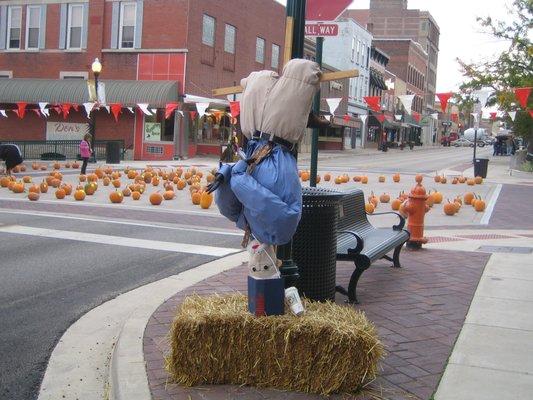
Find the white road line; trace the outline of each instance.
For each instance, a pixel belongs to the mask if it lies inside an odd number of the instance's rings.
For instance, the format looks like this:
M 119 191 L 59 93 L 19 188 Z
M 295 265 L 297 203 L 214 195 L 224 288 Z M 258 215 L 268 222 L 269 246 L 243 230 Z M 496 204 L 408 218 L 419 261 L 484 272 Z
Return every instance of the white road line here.
M 481 225 L 488 225 L 493 212 L 495 206 L 502 188 L 502 184 L 498 184 L 496 187 L 489 203 L 487 206 L 483 216 L 480 222 Z
M 158 224 L 124 221 L 102 218 L 100 219 L 80 216 L 66 215 L 60 215 L 49 212 L 31 211 L 31 215 L 53 218 L 89 221 L 93 222 L 114 224 L 135 226 L 144 227 L 173 230 L 184 231 L 222 235 L 237 236 L 241 236 L 244 234 L 239 231 L 229 231 L 205 229 L 200 229 L 192 227 L 187 227 L 176 224 L 178 226 L 167 226 Z M 0 213 L 11 214 L 28 215 L 28 211 L 8 210 L 0 210 Z
M 93 234 L 84 232 L 79 232 L 58 230 L 30 227 L 18 225 L 12 225 L 10 226 L 0 226 L 0 232 L 7 233 L 34 236 L 94 243 L 110 245 L 130 247 L 184 253 L 204 255 L 221 257 L 241 251 L 240 249 L 224 248 L 218 247 L 158 241 L 97 234 Z

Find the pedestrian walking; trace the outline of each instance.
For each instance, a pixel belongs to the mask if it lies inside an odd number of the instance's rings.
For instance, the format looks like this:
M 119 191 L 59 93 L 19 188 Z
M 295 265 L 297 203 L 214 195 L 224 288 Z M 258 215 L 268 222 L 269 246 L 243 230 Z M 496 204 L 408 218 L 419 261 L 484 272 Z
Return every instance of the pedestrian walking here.
M 86 170 L 89 158 L 90 158 L 93 152 L 93 150 L 91 147 L 90 143 L 92 138 L 91 134 L 87 133 L 88 134 L 85 134 L 83 139 L 80 143 L 79 147 L 80 157 L 82 158 L 83 162 L 81 170 L 81 174 L 84 175 L 86 174 Z
M 0 159 L 4 161 L 6 166 L 5 171 L 7 175 L 11 175 L 12 169 L 23 162 L 22 154 L 18 146 L 13 144 L 0 144 Z
M 500 144 L 499 140 L 495 140 L 493 144 L 493 156 L 497 156 L 499 152 L 499 148 Z

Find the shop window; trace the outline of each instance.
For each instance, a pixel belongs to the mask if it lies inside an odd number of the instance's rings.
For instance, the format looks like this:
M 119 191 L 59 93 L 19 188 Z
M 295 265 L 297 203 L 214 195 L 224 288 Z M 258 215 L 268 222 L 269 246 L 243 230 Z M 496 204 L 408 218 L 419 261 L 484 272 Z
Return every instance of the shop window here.
M 21 35 L 21 26 L 22 8 L 18 7 L 8 6 L 8 16 L 7 39 L 7 49 L 20 49 Z
M 195 126 L 193 128 L 197 133 L 196 142 L 203 144 L 219 145 L 227 143 L 229 141 L 229 137 L 232 131 L 232 127 L 230 117 L 223 111 L 215 110 L 211 110 L 195 122 Z
M 256 52 L 255 61 L 260 64 L 264 64 L 265 56 L 265 39 L 258 37 L 256 39 Z
M 212 17 L 204 13 L 203 18 L 202 39 L 202 43 L 207 46 L 214 47 L 215 39 L 215 18 Z
M 119 39 L 120 47 L 125 49 L 134 47 L 135 35 L 136 16 L 137 12 L 137 6 L 136 2 L 121 2 Z
M 26 49 L 39 49 L 39 38 L 41 15 L 41 6 L 27 6 L 26 27 Z
M 174 142 L 174 118 L 165 119 L 165 109 L 158 109 L 155 115 L 149 116 L 145 116 L 144 123 L 144 141 L 149 142 Z
M 147 146 L 146 151 L 147 153 L 152 154 L 163 155 L 163 147 L 159 146 Z
M 60 71 L 59 75 L 60 79 L 80 79 L 87 80 L 88 78 L 88 72 L 84 71 Z
M 271 68 L 277 70 L 279 67 L 279 62 L 280 50 L 280 46 L 275 44 L 272 44 L 272 53 Z

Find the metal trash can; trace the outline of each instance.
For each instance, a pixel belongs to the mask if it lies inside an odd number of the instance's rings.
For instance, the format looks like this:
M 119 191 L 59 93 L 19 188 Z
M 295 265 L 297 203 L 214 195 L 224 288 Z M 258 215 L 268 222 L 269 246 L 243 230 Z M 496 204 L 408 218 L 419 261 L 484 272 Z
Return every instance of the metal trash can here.
M 107 141 L 106 144 L 106 163 L 109 164 L 120 164 L 121 159 L 120 154 L 120 142 L 118 141 Z
M 474 168 L 474 176 L 479 176 L 486 179 L 487 175 L 489 159 L 481 158 L 477 158 L 475 159 Z
M 317 301 L 335 300 L 336 272 L 337 229 L 339 209 L 339 203 L 344 194 L 333 190 L 309 187 L 303 187 L 303 203 L 302 216 L 296 232 L 293 238 L 293 259 L 298 267 L 299 279 L 296 284 L 300 294 L 310 299 Z

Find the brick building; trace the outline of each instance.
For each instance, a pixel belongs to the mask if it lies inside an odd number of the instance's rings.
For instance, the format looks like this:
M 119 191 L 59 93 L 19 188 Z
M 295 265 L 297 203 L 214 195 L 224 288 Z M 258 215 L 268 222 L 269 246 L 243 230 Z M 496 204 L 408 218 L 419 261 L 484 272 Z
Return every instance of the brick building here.
M 82 104 L 89 101 L 88 90 L 83 91 L 81 82 L 92 78 L 91 63 L 98 57 L 103 67 L 100 79 L 105 85 L 106 102 L 134 108 L 133 113 L 123 108 L 118 122 L 103 108 L 90 114 L 96 126 L 95 139 L 123 139 L 135 159 L 170 159 L 176 156 L 192 155 L 198 152 L 217 153 L 227 134 L 221 127 L 225 122 L 213 118 L 191 119 L 194 115 L 187 112 L 165 120 L 164 109 L 166 103 L 179 101 L 184 111 L 195 110 L 191 100 L 209 102 L 210 106 L 225 109 L 228 100 L 211 101 L 211 90 L 217 87 L 232 86 L 254 70 L 269 69 L 281 71 L 285 25 L 285 7 L 273 0 L 143 0 L 130 1 L 88 0 L 6 0 L 0 2 L 0 78 L 8 78 L 10 85 L 0 85 L 0 108 L 14 108 L 16 102 L 26 102 L 33 108 L 37 102 Z M 48 120 L 30 111 L 20 120 L 12 113 L 0 120 L 0 140 L 44 140 L 51 137 L 52 123 L 62 124 L 76 133 L 70 136 L 76 140 L 90 125 L 82 106 L 78 111 L 71 110 L 66 119 L 52 112 Z M 135 106 L 146 102 L 155 115 L 147 116 Z M 160 134 L 149 138 L 146 133 L 147 124 Z M 73 83 L 63 83 L 64 90 L 59 92 L 53 88 L 64 79 Z
M 423 92 L 416 94 L 422 97 L 421 111 L 416 111 L 428 115 L 435 112 L 435 100 L 440 31 L 437 23 L 429 12 L 416 9 L 408 9 L 408 0 L 370 0 L 369 10 L 346 10 L 343 15 L 356 20 L 367 27 L 375 39 L 409 39 L 420 45 L 423 51 L 427 54 L 424 66 L 416 67 L 415 75 L 422 74 L 424 77 Z M 423 127 L 421 141 L 428 144 L 434 140 L 436 127 L 433 120 L 429 118 L 429 124 Z

